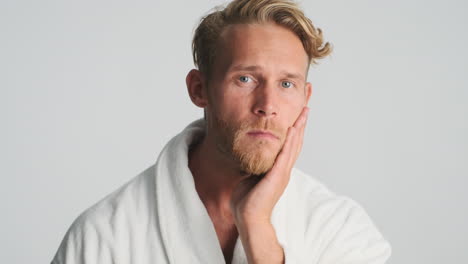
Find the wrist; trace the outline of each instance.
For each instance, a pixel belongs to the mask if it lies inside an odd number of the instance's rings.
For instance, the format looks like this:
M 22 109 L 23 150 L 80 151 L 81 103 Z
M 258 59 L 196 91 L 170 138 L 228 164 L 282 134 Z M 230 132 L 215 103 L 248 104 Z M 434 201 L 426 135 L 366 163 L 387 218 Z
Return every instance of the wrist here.
M 242 222 L 238 227 L 239 235 L 245 250 L 248 261 L 248 263 L 283 263 L 284 259 L 284 252 L 276 237 L 276 233 L 272 224 L 268 221 L 250 221 L 246 222 Z

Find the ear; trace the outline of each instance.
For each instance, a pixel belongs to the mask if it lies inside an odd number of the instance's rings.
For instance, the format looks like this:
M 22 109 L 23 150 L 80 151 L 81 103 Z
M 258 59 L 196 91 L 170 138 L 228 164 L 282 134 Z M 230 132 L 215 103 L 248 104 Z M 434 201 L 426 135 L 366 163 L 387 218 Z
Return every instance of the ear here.
M 312 94 L 312 84 L 309 82 L 307 82 L 305 87 L 306 99 L 306 105 L 307 105 L 309 101 Z
M 186 79 L 186 84 L 189 95 L 192 102 L 197 106 L 201 108 L 205 108 L 207 106 L 208 102 L 206 91 L 205 82 L 203 77 L 200 71 L 195 69 L 193 69 L 187 74 Z

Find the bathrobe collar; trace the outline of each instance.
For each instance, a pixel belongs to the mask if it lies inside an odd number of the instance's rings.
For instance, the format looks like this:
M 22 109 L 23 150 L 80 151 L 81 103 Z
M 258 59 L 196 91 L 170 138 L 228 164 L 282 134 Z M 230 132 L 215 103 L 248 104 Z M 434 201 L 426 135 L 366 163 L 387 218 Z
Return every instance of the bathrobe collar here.
M 156 202 L 157 211 L 156 220 L 158 224 L 167 257 L 171 263 L 225 263 L 222 251 L 214 226 L 208 213 L 196 190 L 192 174 L 188 166 L 188 152 L 190 144 L 204 133 L 204 120 L 200 119 L 193 122 L 180 133 L 170 140 L 161 153 L 155 166 Z M 286 243 L 286 221 L 285 204 L 287 188 L 273 210 L 271 221 L 275 229 L 279 241 L 282 246 Z M 239 236 L 235 246 L 232 263 L 237 264 L 247 263 L 246 255 Z

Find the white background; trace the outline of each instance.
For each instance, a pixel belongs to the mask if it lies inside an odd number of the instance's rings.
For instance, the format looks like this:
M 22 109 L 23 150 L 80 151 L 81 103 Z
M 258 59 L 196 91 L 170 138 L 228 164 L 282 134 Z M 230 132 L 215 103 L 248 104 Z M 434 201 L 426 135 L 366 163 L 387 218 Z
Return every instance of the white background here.
M 66 1 L 0 0 L 0 196 L 1 215 L 0 258 L 2 263 L 48 263 L 54 255 L 68 227 L 80 213 L 154 163 L 164 144 L 191 121 L 202 116 L 202 111 L 190 103 L 185 86 L 185 75 L 193 66 L 190 47 L 192 33 L 198 19 L 221 1 Z M 467 192 L 468 160 L 467 126 L 468 76 L 467 2 L 454 0 L 438 1 L 384 1 L 302 1 L 306 13 L 324 32 L 325 38 L 333 43 L 335 50 L 332 56 L 311 69 L 309 77 L 314 86 L 310 105 L 311 109 L 302 156 L 296 166 L 326 183 L 333 191 L 352 197 L 363 205 L 394 249 L 390 263 L 468 263 L 468 196 Z

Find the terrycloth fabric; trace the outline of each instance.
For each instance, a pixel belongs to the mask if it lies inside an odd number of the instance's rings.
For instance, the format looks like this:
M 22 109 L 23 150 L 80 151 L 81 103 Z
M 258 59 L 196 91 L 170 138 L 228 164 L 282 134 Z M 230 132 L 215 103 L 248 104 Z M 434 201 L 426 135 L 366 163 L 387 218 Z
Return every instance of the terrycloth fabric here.
M 155 164 L 81 214 L 73 223 L 67 232 L 52 262 L 54 264 L 117 264 L 204 263 L 225 263 L 223 255 L 214 227 L 206 210 L 196 191 L 192 174 L 188 167 L 188 149 L 190 144 L 203 133 L 203 120 L 197 120 L 172 139 L 164 148 Z M 284 250 L 286 263 L 333 264 L 344 264 L 385 263 L 391 252 L 389 243 L 384 239 L 362 207 L 350 199 L 333 193 L 315 179 L 297 169 L 293 169 L 289 184 L 274 209 L 271 220 L 276 232 L 278 239 Z M 232 263 L 236 264 L 247 263 L 246 256 L 241 242 L 238 237 L 235 247 Z

